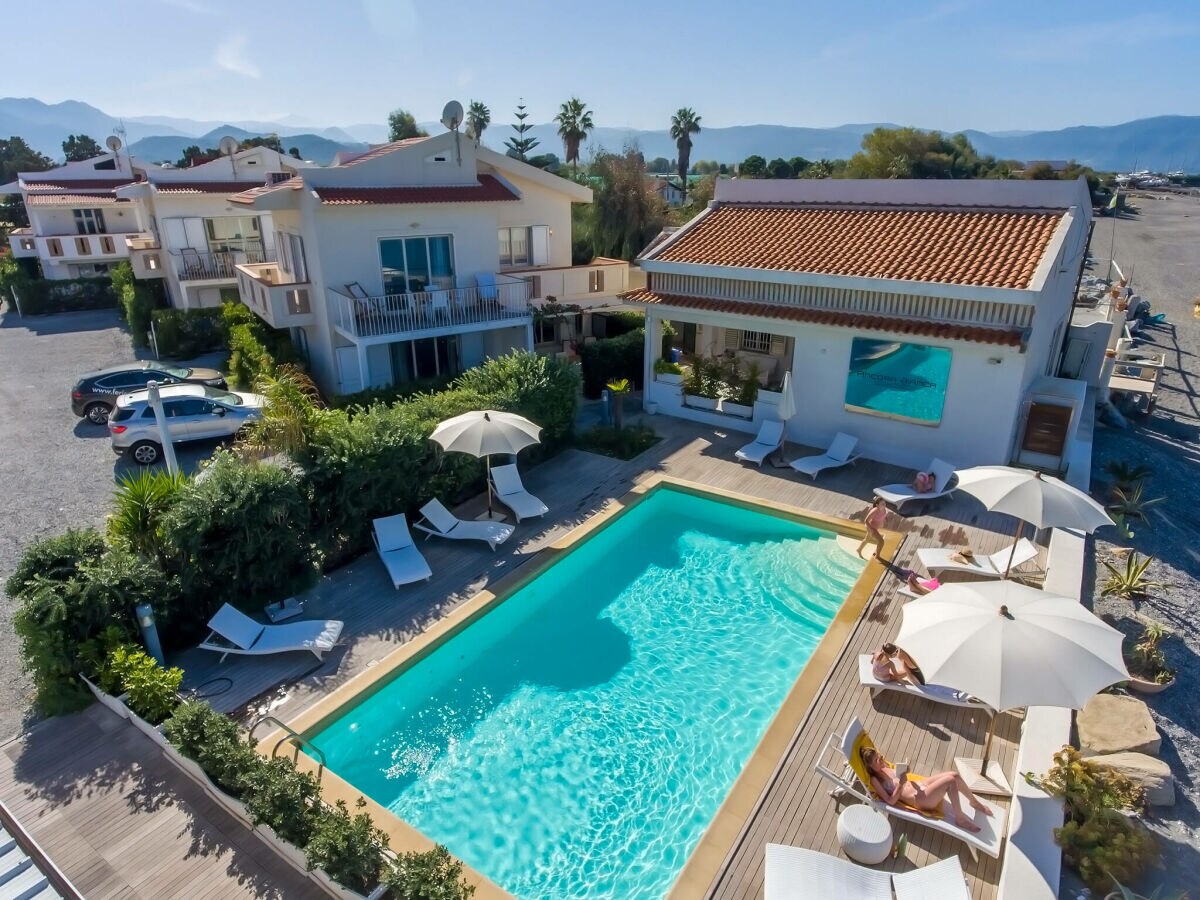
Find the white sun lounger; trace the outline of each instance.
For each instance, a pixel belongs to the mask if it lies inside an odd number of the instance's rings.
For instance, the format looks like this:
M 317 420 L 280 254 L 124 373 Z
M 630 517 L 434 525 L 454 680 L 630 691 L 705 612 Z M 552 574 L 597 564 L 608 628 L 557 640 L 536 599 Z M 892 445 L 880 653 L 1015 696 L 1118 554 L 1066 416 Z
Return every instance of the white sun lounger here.
M 935 477 L 934 490 L 923 493 L 918 492 L 909 484 L 892 484 L 875 488 L 873 493 L 895 507 L 899 511 L 903 504 L 915 500 L 928 500 L 952 495 L 953 491 L 949 486 L 955 472 L 954 466 L 936 457 L 931 463 L 928 471 Z
M 814 768 L 816 772 L 834 783 L 836 793 L 847 793 L 899 820 L 919 824 L 952 836 L 993 858 L 999 858 L 1004 826 L 1004 811 L 993 809 L 993 816 L 987 816 L 980 812 L 974 812 L 972 822 L 981 829 L 975 834 L 959 827 L 947 818 L 928 815 L 908 807 L 885 804 L 859 778 L 850 762 L 855 753 L 860 736 L 865 734 L 861 721 L 854 716 L 843 735 L 831 734 L 822 750 Z M 836 770 L 825 765 L 826 759 L 833 757 Z
M 941 685 L 916 685 L 906 681 L 882 681 L 874 675 L 871 654 L 860 654 L 858 658 L 859 680 L 862 685 L 869 688 L 873 697 L 883 690 L 893 690 L 942 704 L 963 707 L 976 707 L 987 709 L 985 705 L 975 700 L 963 692 Z
M 784 422 L 776 420 L 767 420 L 762 423 L 759 433 L 754 441 L 745 445 L 735 452 L 735 458 L 745 462 L 752 462 L 761 467 L 767 456 L 781 447 L 784 439 Z
M 515 464 L 492 467 L 491 472 L 491 479 L 496 498 L 513 512 L 518 522 L 524 519 L 540 516 L 548 512 L 548 508 L 542 501 L 526 491 Z
M 432 572 L 427 562 L 416 547 L 403 514 L 373 520 L 373 538 L 378 554 L 386 569 L 394 587 L 398 589 L 401 585 L 431 578 Z
M 796 471 L 810 476 L 815 481 L 819 473 L 825 469 L 843 466 L 854 463 L 859 455 L 853 453 L 858 441 L 857 437 L 845 433 L 839 432 L 834 438 L 825 454 L 804 457 L 793 460 L 790 465 Z
M 810 900 L 817 898 L 832 900 L 892 900 L 894 889 L 896 900 L 969 900 L 970 896 L 958 857 L 954 856 L 915 870 L 895 874 L 866 867 L 818 851 L 776 844 L 766 844 L 764 900 Z
M 338 620 L 313 620 L 274 625 L 261 624 L 229 604 L 224 604 L 209 621 L 210 634 L 199 644 L 199 648 L 221 653 L 221 663 L 229 654 L 242 655 L 265 655 L 300 650 L 312 652 L 318 659 L 334 646 L 345 624 Z
M 499 522 L 461 520 L 454 515 L 435 497 L 420 510 L 424 522 L 415 522 L 414 527 L 430 536 L 438 536 L 450 539 L 463 540 L 480 540 L 486 542 L 493 551 L 513 534 L 515 530 L 514 526 Z
M 990 578 L 1002 578 L 1009 563 L 1010 554 L 1012 554 L 1012 569 L 1038 558 L 1038 547 L 1025 537 L 1017 543 L 1015 550 L 1010 546 L 988 556 L 974 557 L 970 563 L 962 563 L 950 558 L 958 551 L 945 548 L 921 548 L 917 550 L 917 556 L 923 566 L 932 573 L 943 571 L 969 573 Z

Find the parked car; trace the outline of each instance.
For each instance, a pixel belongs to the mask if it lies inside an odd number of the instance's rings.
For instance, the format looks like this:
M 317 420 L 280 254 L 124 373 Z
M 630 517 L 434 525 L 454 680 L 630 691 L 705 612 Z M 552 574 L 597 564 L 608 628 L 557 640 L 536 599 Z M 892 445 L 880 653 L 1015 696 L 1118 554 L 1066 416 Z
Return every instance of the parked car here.
M 71 391 L 71 409 L 77 416 L 85 417 L 94 424 L 105 425 L 119 395 L 144 389 L 150 381 L 156 381 L 161 385 L 181 383 L 193 383 L 223 389 L 228 388 L 225 376 L 215 369 L 182 367 L 153 361 L 140 361 L 114 366 L 82 376 Z
M 161 402 L 172 442 L 177 443 L 234 436 L 247 422 L 261 418 L 264 399 L 261 395 L 228 391 L 202 385 L 176 384 L 160 389 Z M 116 407 L 108 421 L 113 451 L 120 455 L 128 454 L 137 464 L 148 465 L 158 462 L 162 456 L 161 437 L 147 391 L 139 391 L 116 397 Z

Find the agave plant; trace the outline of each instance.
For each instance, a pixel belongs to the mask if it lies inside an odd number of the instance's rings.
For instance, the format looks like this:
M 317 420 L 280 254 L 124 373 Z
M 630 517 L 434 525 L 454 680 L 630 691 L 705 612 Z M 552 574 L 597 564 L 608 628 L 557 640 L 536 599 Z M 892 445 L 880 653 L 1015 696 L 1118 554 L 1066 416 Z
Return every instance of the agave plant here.
M 1128 600 L 1146 596 L 1150 589 L 1164 587 L 1163 583 L 1147 579 L 1146 572 L 1154 561 L 1153 557 L 1142 557 L 1135 551 L 1129 553 L 1125 560 L 1124 566 L 1120 567 L 1106 560 L 1101 561 L 1110 574 L 1102 588 L 1102 595 L 1107 596 L 1115 596 Z
M 1104 468 L 1114 482 L 1114 489 L 1125 491 L 1130 491 L 1138 484 L 1153 474 L 1153 470 L 1148 466 L 1140 463 L 1130 463 L 1123 460 L 1115 460 L 1107 463 Z
M 1112 501 L 1105 507 L 1116 525 L 1126 538 L 1132 538 L 1134 534 L 1128 523 L 1133 521 L 1148 522 L 1146 511 L 1148 507 L 1163 501 L 1165 497 L 1150 499 L 1144 499 L 1144 485 L 1140 481 L 1127 490 L 1120 487 L 1115 488 L 1112 493 Z

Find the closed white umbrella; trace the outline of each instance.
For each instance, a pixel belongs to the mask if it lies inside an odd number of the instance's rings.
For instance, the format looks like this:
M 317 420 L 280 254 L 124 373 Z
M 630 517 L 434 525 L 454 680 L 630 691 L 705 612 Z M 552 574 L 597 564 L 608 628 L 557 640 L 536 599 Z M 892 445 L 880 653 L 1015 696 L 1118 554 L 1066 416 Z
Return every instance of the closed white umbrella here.
M 1099 690 L 1129 678 L 1122 655 L 1122 633 L 1103 622 L 1074 599 L 1055 595 L 1012 581 L 949 583 L 904 605 L 902 624 L 895 642 L 917 662 L 929 683 L 949 686 L 970 694 L 997 712 L 1031 705 L 1082 708 Z M 987 765 L 995 718 L 989 728 L 979 772 L 985 779 L 1009 792 L 1004 776 L 987 779 Z M 977 760 L 956 760 L 961 770 L 975 771 Z M 981 784 L 985 792 L 995 788 Z
M 1038 528 L 1055 527 L 1071 528 L 1089 532 L 1113 523 L 1103 506 L 1084 492 L 1055 477 L 1031 470 L 1006 466 L 979 466 L 957 471 L 957 489 L 980 499 L 989 510 L 1009 514 L 1019 519 L 1009 560 L 1009 567 L 1024 523 L 1029 522 Z M 1005 577 L 1009 574 L 1006 566 Z
M 540 427 L 521 416 L 503 411 L 481 410 L 463 414 L 439 423 L 429 437 L 447 451 L 460 452 L 487 459 L 488 509 L 487 518 L 493 518 L 491 481 L 490 476 L 490 454 L 516 454 L 522 449 L 540 442 Z
M 787 433 L 786 423 L 798 413 L 792 383 L 791 372 L 785 372 L 780 392 L 781 396 L 777 408 L 777 413 L 781 420 L 785 423 L 783 440 L 778 453 L 778 462 L 772 464 L 778 466 L 785 466 Z

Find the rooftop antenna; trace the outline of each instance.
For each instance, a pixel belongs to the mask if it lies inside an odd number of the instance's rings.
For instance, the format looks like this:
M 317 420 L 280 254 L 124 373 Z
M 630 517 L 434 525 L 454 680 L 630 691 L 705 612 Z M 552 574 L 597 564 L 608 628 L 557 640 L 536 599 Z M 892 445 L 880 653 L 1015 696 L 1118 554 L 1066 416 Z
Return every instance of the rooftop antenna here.
M 228 135 L 221 138 L 219 145 L 219 152 L 230 159 L 232 170 L 235 180 L 237 175 L 236 161 L 234 155 L 237 151 L 238 145 L 237 139 Z
M 460 167 L 462 163 L 459 128 L 463 119 L 464 113 L 462 104 L 455 100 L 450 100 L 444 107 L 440 122 L 455 135 L 456 155 L 456 160 Z

